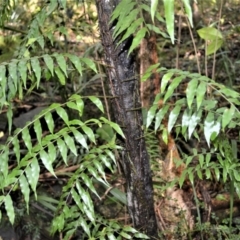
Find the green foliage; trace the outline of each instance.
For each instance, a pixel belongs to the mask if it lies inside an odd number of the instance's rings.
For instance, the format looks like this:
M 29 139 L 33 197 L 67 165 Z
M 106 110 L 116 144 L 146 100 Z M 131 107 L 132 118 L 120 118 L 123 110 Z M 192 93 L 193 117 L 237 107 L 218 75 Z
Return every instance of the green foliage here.
M 175 69 L 167 70 L 163 68 L 157 68 L 156 71 L 164 73 L 161 84 L 161 92 L 156 96 L 154 104 L 149 110 L 147 116 L 147 128 L 154 122 L 154 130 L 163 132 L 165 128 L 162 122 L 163 119 L 168 119 L 168 124 L 167 129 L 170 133 L 174 128 L 177 133 L 182 135 L 185 140 L 195 138 L 200 141 L 201 134 L 203 134 L 210 150 L 204 149 L 201 153 L 194 149 L 192 150 L 194 154 L 186 157 L 185 162 L 187 167 L 180 179 L 181 186 L 187 175 L 193 185 L 196 176 L 200 179 L 216 179 L 225 183 L 228 181 L 233 181 L 235 191 L 240 195 L 239 188 L 240 184 L 239 171 L 240 164 L 236 157 L 234 147 L 237 143 L 233 140 L 229 141 L 227 137 L 224 133 L 227 129 L 232 129 L 239 126 L 240 115 L 238 110 L 240 103 L 239 101 L 240 95 L 239 93 L 204 76 L 194 73 L 195 74 Z M 172 98 L 177 89 L 187 83 L 186 89 L 181 95 L 182 97 L 177 100 L 172 105 Z M 194 158 L 198 160 L 198 164 L 193 168 L 191 164 Z M 159 110 L 159 101 L 163 103 Z M 219 104 L 220 102 L 225 104 Z
M 209 55 L 216 52 L 219 48 L 220 49 L 223 44 L 223 37 L 220 31 L 213 27 L 204 27 L 206 28 L 202 28 L 197 31 L 200 37 L 206 41 L 207 42 L 206 55 Z

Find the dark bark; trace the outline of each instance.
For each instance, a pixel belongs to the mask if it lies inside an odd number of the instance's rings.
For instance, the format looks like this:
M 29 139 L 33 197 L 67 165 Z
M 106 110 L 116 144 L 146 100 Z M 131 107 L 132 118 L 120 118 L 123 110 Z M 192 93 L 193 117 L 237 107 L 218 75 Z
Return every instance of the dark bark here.
M 121 160 L 127 184 L 127 195 L 128 209 L 135 228 L 145 233 L 153 239 L 157 239 L 157 226 L 154 209 L 152 181 L 150 167 L 149 158 L 143 136 L 142 125 L 142 120 L 141 105 L 139 91 L 139 80 L 136 76 L 135 69 L 135 59 L 132 53 L 128 57 L 128 49 L 130 46 L 131 38 L 125 41 L 117 47 L 117 40 L 114 41 L 112 37 L 114 26 L 109 25 L 109 21 L 113 10 L 118 3 L 118 0 L 96 0 L 99 19 L 99 26 L 101 34 L 102 42 L 104 49 L 110 88 L 112 96 L 112 104 L 114 111 L 114 116 L 116 121 L 121 127 L 126 137 L 123 141 L 124 153 Z

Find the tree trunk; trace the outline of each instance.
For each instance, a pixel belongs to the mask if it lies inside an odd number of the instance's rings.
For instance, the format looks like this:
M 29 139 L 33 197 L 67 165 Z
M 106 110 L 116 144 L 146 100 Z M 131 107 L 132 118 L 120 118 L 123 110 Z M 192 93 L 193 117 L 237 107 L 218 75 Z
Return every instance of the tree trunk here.
M 149 157 L 147 152 L 142 129 L 142 116 L 139 89 L 139 80 L 136 76 L 135 69 L 135 59 L 133 54 L 128 55 L 128 50 L 131 44 L 131 39 L 128 39 L 117 47 L 117 40 L 113 40 L 112 36 L 114 25 L 109 25 L 110 16 L 115 7 L 119 3 L 118 0 L 96 0 L 99 19 L 99 26 L 102 40 L 102 44 L 104 48 L 110 89 L 112 96 L 112 104 L 114 111 L 115 120 L 121 127 L 126 137 L 122 142 L 124 149 L 121 161 L 127 185 L 126 188 L 128 209 L 135 228 L 151 237 L 151 239 L 157 239 L 157 224 L 154 210 L 153 191 Z

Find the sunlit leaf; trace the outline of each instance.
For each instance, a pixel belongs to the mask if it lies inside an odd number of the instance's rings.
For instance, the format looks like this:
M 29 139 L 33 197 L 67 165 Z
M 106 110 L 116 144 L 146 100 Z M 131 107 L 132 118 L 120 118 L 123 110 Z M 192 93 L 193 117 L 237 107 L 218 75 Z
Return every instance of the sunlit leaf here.
M 161 92 L 164 93 L 166 87 L 169 82 L 169 81 L 172 77 L 174 73 L 173 72 L 169 72 L 163 75 L 165 76 L 162 77 L 161 84 Z
M 201 120 L 202 112 L 200 109 L 198 112 L 193 113 L 191 117 L 189 119 L 188 136 L 190 140 L 191 136 L 197 125 L 200 121 Z
M 46 152 L 47 151 L 41 150 L 40 153 L 40 158 L 43 164 L 46 168 L 52 175 L 56 177 L 55 173 L 54 172 L 51 160 L 49 156 Z
M 185 134 L 187 129 L 189 126 L 189 121 L 191 117 L 192 111 L 187 108 L 184 110 L 184 112 L 182 118 L 182 127 L 181 125 L 182 129 L 182 135 L 183 135 Z
M 158 3 L 158 0 L 151 0 L 151 17 L 153 22 L 154 22 L 154 18 Z
M 197 89 L 196 94 L 197 110 L 199 109 L 201 105 L 205 94 L 207 89 L 207 86 L 205 82 L 201 81 Z
M 148 128 L 151 124 L 155 116 L 156 111 L 158 107 L 157 105 L 153 105 L 149 110 L 147 114 L 146 127 Z
M 210 139 L 213 132 L 215 122 L 213 113 L 209 112 L 206 119 L 205 118 L 204 125 L 204 135 L 207 142 L 208 146 L 210 146 Z
M 77 141 L 85 148 L 88 150 L 88 146 L 85 138 L 81 133 L 74 128 L 70 128 L 73 133 L 76 140 Z
M 66 144 L 74 155 L 77 156 L 77 152 L 75 144 L 73 138 L 71 137 L 67 134 L 63 134 L 64 140 Z
M 40 169 L 38 161 L 36 158 L 33 158 L 31 161 L 31 163 L 25 170 L 26 175 L 29 183 L 31 187 L 34 192 L 35 196 L 35 198 L 37 198 L 37 194 L 36 189 L 39 177 Z
M 168 125 L 168 132 L 172 132 L 171 131 L 174 125 L 175 124 L 178 117 L 181 109 L 181 105 L 176 105 L 172 111 L 171 112 L 169 116 Z
M 164 10 L 166 22 L 167 30 L 170 36 L 171 42 L 174 43 L 174 0 L 163 0 L 164 6 Z

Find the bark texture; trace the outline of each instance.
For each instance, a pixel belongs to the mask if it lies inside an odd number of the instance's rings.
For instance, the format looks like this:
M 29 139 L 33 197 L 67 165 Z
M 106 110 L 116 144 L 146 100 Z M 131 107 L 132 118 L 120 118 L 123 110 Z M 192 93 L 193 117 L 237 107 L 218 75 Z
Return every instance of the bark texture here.
M 121 127 L 124 132 L 126 139 L 123 140 L 124 153 L 121 160 L 127 184 L 127 195 L 128 209 L 135 228 L 142 232 L 146 233 L 152 239 L 157 239 L 157 224 L 154 210 L 152 182 L 149 157 L 147 152 L 142 130 L 142 118 L 140 97 L 139 90 L 139 80 L 136 76 L 135 69 L 135 58 L 131 53 L 128 57 L 128 50 L 131 44 L 131 38 L 125 41 L 117 47 L 117 40 L 113 40 L 112 35 L 114 28 L 114 24 L 110 25 L 109 22 L 112 12 L 118 3 L 118 0 L 96 0 L 98 12 L 99 24 L 101 35 L 102 43 L 105 53 L 105 59 L 107 66 L 108 77 L 112 96 L 112 104 L 116 121 Z

